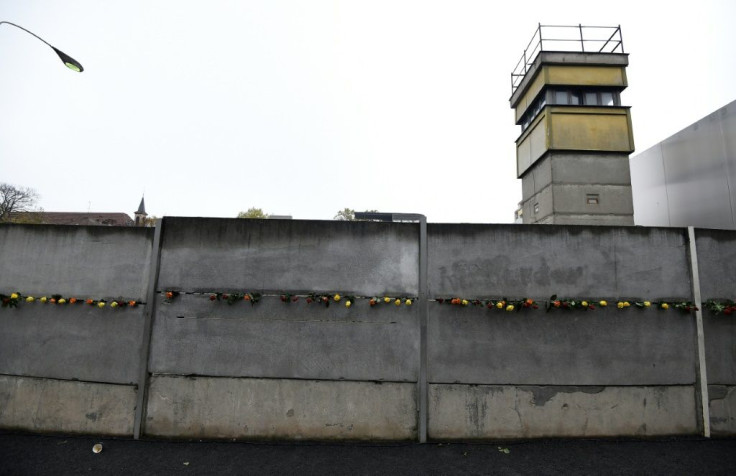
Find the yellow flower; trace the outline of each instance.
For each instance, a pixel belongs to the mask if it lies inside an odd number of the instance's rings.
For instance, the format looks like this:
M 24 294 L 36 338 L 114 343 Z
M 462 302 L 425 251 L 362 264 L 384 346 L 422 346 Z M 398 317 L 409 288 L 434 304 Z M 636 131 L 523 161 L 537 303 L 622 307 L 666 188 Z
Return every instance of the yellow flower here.
M 588 307 L 588 305 L 589 305 L 587 301 L 582 301 L 581 304 L 583 307 Z
M 643 305 L 646 307 L 650 307 L 651 306 L 651 302 L 647 301 L 644 301 Z
M 626 300 L 623 304 L 623 307 L 630 307 L 630 303 L 627 301 Z
M 505 311 L 510 312 L 514 310 L 514 305 L 510 304 L 506 307 Z
M 118 305 L 119 304 L 115 301 L 113 301 L 110 306 L 113 308 L 116 308 Z
M 65 304 L 66 302 L 66 300 L 62 298 L 60 299 L 59 299 L 57 303 L 60 304 Z
M 467 306 L 469 303 L 469 301 L 465 299 L 464 298 L 461 302 L 462 306 Z
M 26 299 L 27 300 L 25 301 L 30 303 L 35 301 L 34 297 L 30 296 L 29 295 Z
M 385 298 L 384 296 L 384 301 L 385 303 L 389 303 L 391 300 L 391 298 L 387 296 Z
M 664 302 L 666 303 L 662 303 L 661 306 L 662 309 L 667 310 L 669 307 L 668 303 Z
M 333 298 L 335 302 L 339 302 L 341 300 L 341 296 L 339 294 L 335 294 L 335 296 Z
M 10 297 L 12 298 L 10 299 L 18 299 L 19 297 L 18 293 L 12 293 Z
M 100 302 L 99 301 L 97 305 L 100 309 L 101 308 L 105 307 L 105 302 L 101 301 Z
M 505 303 L 503 301 L 499 301 L 496 305 L 497 308 L 499 309 L 503 309 Z
M 605 300 L 601 300 L 599 303 L 600 308 L 601 307 L 605 307 L 607 306 L 607 302 Z
M 624 303 L 619 301 L 617 304 L 617 306 L 619 309 L 623 309 L 624 307 Z
M 394 302 L 396 306 L 400 306 L 401 304 L 401 300 L 397 298 Z
M 40 298 L 40 300 L 42 303 L 46 303 L 47 302 L 47 298 L 44 296 Z
M 352 304 L 353 303 L 349 300 L 345 302 L 345 306 L 346 308 L 350 308 Z
M 405 305 L 406 304 L 407 306 L 411 306 L 412 304 L 412 300 L 410 299 L 406 299 Z

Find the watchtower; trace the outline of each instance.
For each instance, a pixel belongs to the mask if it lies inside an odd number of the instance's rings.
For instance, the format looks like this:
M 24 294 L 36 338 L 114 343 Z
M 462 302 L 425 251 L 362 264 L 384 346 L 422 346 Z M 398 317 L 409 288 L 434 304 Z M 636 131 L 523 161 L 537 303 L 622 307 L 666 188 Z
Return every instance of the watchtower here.
M 620 94 L 627 86 L 626 69 L 629 57 L 624 52 L 620 27 L 550 26 L 540 24 L 511 75 L 512 91 L 510 103 L 515 112 L 516 124 L 521 125 L 521 134 L 516 141 L 517 151 L 517 176 L 522 179 L 523 194 L 520 212 L 524 223 L 608 225 L 633 225 L 633 205 L 628 155 L 635 150 L 629 107 L 621 105 Z

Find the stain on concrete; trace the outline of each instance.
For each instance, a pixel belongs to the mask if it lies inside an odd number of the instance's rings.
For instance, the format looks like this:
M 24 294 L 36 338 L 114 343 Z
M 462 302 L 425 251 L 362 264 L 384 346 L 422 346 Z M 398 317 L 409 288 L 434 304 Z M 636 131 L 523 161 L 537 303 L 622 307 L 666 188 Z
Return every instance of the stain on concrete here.
M 293 417 L 294 415 L 294 411 L 293 409 L 289 409 L 286 414 L 287 417 Z
M 522 386 L 521 389 L 532 393 L 532 403 L 537 406 L 543 406 L 559 393 L 578 393 L 595 394 L 603 392 L 605 388 L 604 386 Z
M 85 414 L 85 416 L 88 420 L 95 421 L 97 420 L 98 416 L 99 415 L 95 412 L 93 412 Z
M 725 385 L 708 385 L 708 393 L 709 401 L 722 400 L 726 398 L 728 394 L 728 387 Z

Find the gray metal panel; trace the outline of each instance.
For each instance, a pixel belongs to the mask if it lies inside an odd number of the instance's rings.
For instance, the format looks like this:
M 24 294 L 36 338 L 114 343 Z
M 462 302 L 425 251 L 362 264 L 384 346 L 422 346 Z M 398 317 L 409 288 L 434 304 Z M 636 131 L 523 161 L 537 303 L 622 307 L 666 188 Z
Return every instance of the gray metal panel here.
M 157 301 L 152 342 L 150 372 L 155 373 L 233 377 L 253 377 L 334 380 L 417 381 L 419 366 L 419 329 L 416 306 L 397 306 L 382 303 L 373 308 L 364 300 L 358 300 L 350 310 L 335 302 L 327 308 L 316 303 L 306 304 L 304 298 L 295 303 L 283 303 L 276 297 L 267 297 L 253 306 L 242 301 L 229 306 L 226 302 L 212 302 L 204 295 L 180 295 L 170 305 Z
M 661 144 L 657 145 L 634 157 L 630 161 L 632 194 L 634 203 L 634 222 L 640 226 L 670 226 L 668 201 Z
M 710 116 L 662 143 L 662 151 L 664 159 L 670 209 L 670 221 L 673 226 L 720 227 L 726 226 L 733 228 L 734 224 L 730 201 L 727 171 L 720 124 Z
M 407 294 L 416 296 L 418 291 L 418 225 L 413 223 L 396 223 L 278 220 L 184 218 L 165 218 L 160 274 L 158 286 L 160 290 L 168 289 L 192 291 L 234 290 L 311 291 L 339 291 L 359 295 Z
M 444 304 L 430 306 L 429 383 L 505 384 L 526 385 L 690 385 L 696 381 L 695 321 L 692 315 L 671 311 L 609 308 L 592 311 L 525 311 L 510 313 L 478 307 L 460 307 Z
M 736 100 L 631 159 L 632 186 L 635 204 L 635 221 L 637 225 L 662 225 L 736 229 Z M 661 176 L 659 160 L 664 171 L 664 177 Z

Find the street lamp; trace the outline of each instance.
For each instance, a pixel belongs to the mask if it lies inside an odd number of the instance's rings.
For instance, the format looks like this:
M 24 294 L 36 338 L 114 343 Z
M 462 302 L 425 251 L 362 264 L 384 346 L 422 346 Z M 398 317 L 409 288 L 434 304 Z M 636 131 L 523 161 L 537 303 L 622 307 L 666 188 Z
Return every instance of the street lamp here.
M 419 443 L 426 443 L 427 439 L 428 405 L 428 380 L 427 376 L 428 360 L 428 259 L 427 226 L 426 215 L 410 213 L 355 212 L 355 219 L 360 220 L 367 220 L 387 222 L 419 222 L 418 297 L 419 330 L 420 338 L 419 375 L 417 383 L 418 430 Z
M 30 31 L 16 24 L 10 22 L 4 21 L 0 21 L 0 25 L 5 24 L 11 25 L 24 31 L 30 34 L 38 39 L 53 49 L 62 61 L 66 67 L 74 71 L 79 72 L 84 71 L 83 65 L 71 57 L 47 42 L 37 35 Z

